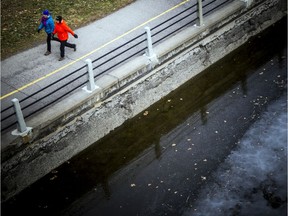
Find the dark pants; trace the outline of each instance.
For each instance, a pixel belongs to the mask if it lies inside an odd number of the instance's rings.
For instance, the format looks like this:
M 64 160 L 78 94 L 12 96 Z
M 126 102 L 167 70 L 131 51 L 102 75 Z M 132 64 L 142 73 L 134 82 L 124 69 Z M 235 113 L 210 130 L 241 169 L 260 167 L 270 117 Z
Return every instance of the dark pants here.
M 51 38 L 52 34 L 50 33 L 48 34 L 47 32 L 47 51 L 51 52 Z
M 71 44 L 66 41 L 68 40 L 62 41 L 60 40 L 56 37 L 52 37 L 52 40 L 60 42 L 60 56 L 63 57 L 65 56 L 65 46 L 72 48 L 75 48 L 76 46 L 75 44 Z
M 77 46 L 75 44 L 71 44 L 67 42 L 67 40 L 63 41 L 60 41 L 60 56 L 63 57 L 65 56 L 65 46 L 72 48 L 74 48 Z

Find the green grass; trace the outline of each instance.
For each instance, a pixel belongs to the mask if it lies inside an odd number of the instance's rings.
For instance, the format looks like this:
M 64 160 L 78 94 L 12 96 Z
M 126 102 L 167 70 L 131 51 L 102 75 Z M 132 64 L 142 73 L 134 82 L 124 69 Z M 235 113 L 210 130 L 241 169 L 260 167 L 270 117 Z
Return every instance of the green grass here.
M 39 25 L 43 10 L 48 9 L 52 14 L 54 20 L 57 15 L 61 15 L 66 21 L 70 27 L 74 30 L 91 22 L 101 18 L 135 1 L 136 0 L 60 0 L 14 0 L 1 0 L 1 60 L 20 52 L 38 45 L 41 43 L 45 43 L 46 35 L 44 31 L 39 34 L 36 32 Z

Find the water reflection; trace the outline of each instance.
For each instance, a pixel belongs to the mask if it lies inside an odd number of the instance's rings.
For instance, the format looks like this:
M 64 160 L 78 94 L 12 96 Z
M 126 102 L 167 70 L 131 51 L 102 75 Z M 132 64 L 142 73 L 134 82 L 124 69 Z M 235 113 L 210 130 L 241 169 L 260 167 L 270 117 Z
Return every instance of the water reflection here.
M 204 106 L 200 108 L 201 117 L 202 123 L 204 126 L 207 122 L 207 110 L 206 106 Z
M 155 153 L 156 159 L 160 159 L 161 155 L 162 151 L 161 153 L 161 147 L 159 142 L 156 142 L 154 146 Z
M 241 78 L 241 82 L 240 80 L 241 84 L 241 88 L 243 93 L 243 97 L 246 97 L 248 92 L 247 85 L 247 77 L 246 73 L 243 73 L 243 74 Z
M 106 199 L 109 200 L 111 196 L 111 191 L 109 185 L 109 180 L 107 177 L 102 180 L 104 181 L 100 183 L 103 189 L 105 196 Z

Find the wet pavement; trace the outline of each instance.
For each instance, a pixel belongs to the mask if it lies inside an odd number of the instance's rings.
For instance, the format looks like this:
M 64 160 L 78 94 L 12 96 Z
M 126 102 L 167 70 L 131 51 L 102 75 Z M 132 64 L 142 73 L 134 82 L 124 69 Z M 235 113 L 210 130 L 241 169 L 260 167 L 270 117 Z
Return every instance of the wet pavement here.
M 287 70 L 286 29 L 287 23 L 283 23 L 256 37 L 247 44 L 215 64 L 193 79 L 114 131 L 22 192 L 2 205 L 2 215 L 28 214 L 37 215 L 171 215 L 212 215 L 218 210 L 219 215 L 245 215 L 245 211 L 241 211 L 244 204 L 258 203 L 257 209 L 269 209 L 266 215 L 286 215 L 287 207 L 285 200 L 286 178 L 287 151 L 283 142 L 287 142 L 287 128 L 280 130 L 272 130 L 273 134 L 269 132 L 269 128 L 252 129 L 268 115 L 267 111 L 275 114 L 269 124 L 281 122 L 274 127 L 283 129 L 283 121 L 287 120 L 287 102 L 286 98 Z M 248 173 L 251 157 L 246 160 L 246 166 L 235 165 L 244 172 L 233 172 L 230 161 L 238 154 L 239 159 L 245 159 L 245 155 L 236 153 L 249 144 L 249 133 L 260 139 L 263 131 L 274 141 L 276 136 L 279 144 L 267 149 L 266 155 L 271 155 L 278 160 L 270 161 L 283 169 L 269 170 L 266 163 L 264 176 L 274 173 L 275 179 L 262 177 L 251 170 L 255 177 L 251 178 L 244 175 Z M 225 197 L 229 200 L 237 200 L 226 210 L 212 200 L 213 196 L 221 203 L 225 203 L 221 198 Z M 238 201 L 236 196 L 227 192 L 233 190 L 248 191 L 248 198 L 242 197 Z M 273 197 L 277 197 L 280 204 L 276 207 L 271 205 Z M 280 100 L 280 108 L 269 108 Z M 248 186 L 250 179 L 256 179 L 256 184 Z M 227 171 L 231 170 L 231 175 L 221 178 Z M 215 205 L 215 212 L 206 206 Z M 231 179 L 231 188 L 225 185 Z M 278 193 L 275 187 L 281 188 L 282 193 Z M 246 182 L 243 187 L 235 184 Z M 256 165 L 254 170 L 262 170 Z M 216 194 L 222 190 L 224 195 Z M 246 148 L 254 154 L 252 149 Z M 250 163 L 255 165 L 255 160 Z

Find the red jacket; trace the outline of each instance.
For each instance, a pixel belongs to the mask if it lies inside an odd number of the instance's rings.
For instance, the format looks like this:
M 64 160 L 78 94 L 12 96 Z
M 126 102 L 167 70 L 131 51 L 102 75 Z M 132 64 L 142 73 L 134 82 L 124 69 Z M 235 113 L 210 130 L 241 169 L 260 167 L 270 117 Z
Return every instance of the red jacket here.
M 64 20 L 62 20 L 61 23 L 56 22 L 55 24 L 55 28 L 54 29 L 53 34 L 57 34 L 58 35 L 58 39 L 62 41 L 67 40 L 68 40 L 68 32 L 74 36 L 75 33 L 71 30 Z

